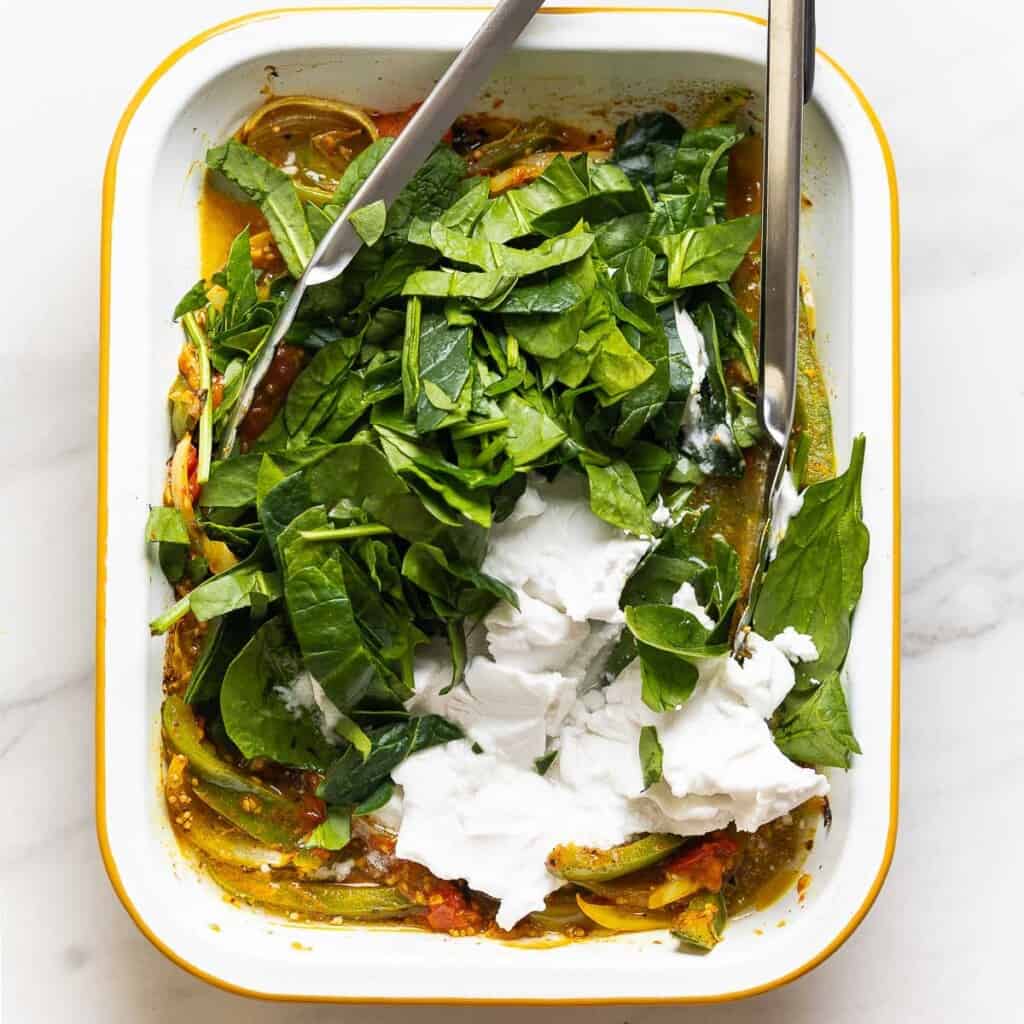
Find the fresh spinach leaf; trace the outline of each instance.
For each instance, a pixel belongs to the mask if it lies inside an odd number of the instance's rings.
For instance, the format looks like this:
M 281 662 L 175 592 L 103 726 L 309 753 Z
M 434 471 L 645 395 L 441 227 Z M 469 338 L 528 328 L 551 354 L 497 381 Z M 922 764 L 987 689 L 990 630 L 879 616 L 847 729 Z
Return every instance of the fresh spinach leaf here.
M 341 563 L 329 557 L 322 560 L 320 565 L 308 564 L 286 575 L 284 589 L 286 606 L 306 667 L 323 687 L 333 703 L 343 711 L 355 707 L 369 687 L 374 669 L 365 649 L 346 586 Z
M 733 434 L 730 401 L 721 360 L 715 318 L 708 304 L 704 303 L 694 312 L 693 319 L 703 338 L 708 361 L 707 371 L 702 382 L 697 403 L 688 407 L 684 422 L 683 451 L 705 475 L 741 477 L 745 467 L 742 454 Z
M 189 546 L 190 541 L 189 534 L 184 518 L 177 508 L 163 506 L 156 506 L 151 508 L 147 519 L 146 530 L 146 540 L 155 543 L 164 543 Z
M 301 201 L 293 183 L 289 179 L 274 188 L 260 204 L 260 209 L 267 221 L 272 235 L 291 275 L 298 279 L 315 253 L 316 245 L 308 225 Z
M 720 211 L 725 208 L 728 170 L 728 151 L 745 136 L 734 124 L 721 124 L 685 132 L 673 154 L 670 178 L 659 182 L 659 194 L 680 196 L 703 195 L 713 210 Z
M 472 332 L 469 327 L 450 327 L 442 313 L 425 312 L 422 316 L 418 341 L 416 345 L 418 390 L 415 408 L 417 430 L 424 433 L 437 429 L 448 420 L 450 413 L 456 410 L 470 377 Z
M 711 633 L 689 611 L 669 605 L 657 604 L 652 605 L 628 606 L 625 610 L 626 624 L 638 642 L 681 658 L 696 659 L 720 656 L 728 651 L 728 643 L 711 643 Z
M 208 287 L 206 281 L 201 279 L 194 284 L 182 297 L 174 308 L 172 319 L 177 321 L 185 314 L 202 308 L 207 305 L 207 291 Z
M 422 300 L 418 297 L 411 297 L 407 303 L 402 353 L 401 370 L 404 415 L 408 418 L 413 418 L 418 403 L 419 391 L 419 344 L 422 322 Z
M 408 548 L 402 564 L 402 574 L 436 600 L 435 607 L 443 618 L 481 618 L 500 599 L 519 609 L 518 597 L 507 585 L 477 568 L 449 558 L 442 548 L 418 541 Z
M 617 460 L 605 466 L 597 465 L 585 459 L 584 467 L 588 476 L 591 508 L 595 515 L 614 526 L 639 536 L 650 535 L 651 523 L 642 494 L 633 471 L 625 461 Z
M 387 213 L 385 204 L 383 200 L 379 200 L 352 212 L 348 219 L 365 245 L 373 246 L 380 240 L 384 233 L 386 225 Z
M 281 596 L 280 575 L 265 568 L 264 548 L 261 544 L 251 555 L 231 568 L 208 579 L 192 590 L 162 615 L 149 624 L 152 634 L 164 633 L 190 611 L 199 621 L 203 622 L 242 608 L 262 607 Z
M 760 231 L 760 216 L 752 215 L 706 226 L 688 229 L 680 233 L 662 236 L 657 241 L 660 249 L 668 259 L 667 280 L 670 288 L 679 289 L 716 282 L 729 281 Z
M 640 731 L 639 744 L 639 756 L 643 778 L 644 789 L 648 789 L 662 778 L 663 752 L 655 726 L 643 726 Z
M 304 848 L 317 848 L 332 851 L 338 851 L 344 849 L 351 840 L 351 815 L 348 809 L 332 807 L 328 807 L 324 821 L 320 824 L 301 840 L 299 845 Z
M 276 188 L 290 179 L 282 170 L 248 147 L 233 138 L 224 144 L 208 150 L 205 159 L 207 167 L 221 173 L 253 202 L 260 203 Z
M 811 636 L 819 653 L 818 661 L 797 666 L 798 679 L 822 678 L 842 667 L 849 646 L 852 614 L 859 600 L 863 583 L 863 569 L 869 551 L 869 534 L 862 518 L 861 485 L 865 447 L 863 434 L 855 438 L 848 470 L 837 478 L 812 485 L 805 491 L 803 506 L 790 523 L 775 560 L 768 566 L 754 613 L 754 628 L 764 636 L 773 637 L 788 626 Z
M 568 436 L 565 430 L 539 407 L 517 393 L 511 393 L 502 404 L 503 413 L 509 422 L 506 451 L 517 468 L 533 464 L 562 443 Z
M 665 179 L 670 173 L 676 148 L 684 133 L 683 125 L 671 114 L 661 111 L 652 111 L 637 115 L 619 125 L 616 130 L 613 157 L 614 162 L 633 179 L 642 183 L 653 191 L 657 181 Z
M 243 612 L 234 612 L 212 621 L 204 636 L 199 656 L 190 676 L 188 686 L 184 696 L 189 704 L 201 703 L 219 699 L 222 682 L 231 663 L 253 635 L 252 618 Z
M 391 799 L 394 793 L 394 785 L 389 779 L 382 783 L 368 796 L 359 803 L 352 811 L 352 816 L 363 816 L 371 814 L 385 806 Z
M 464 515 L 470 520 L 486 528 L 491 525 L 491 509 L 486 493 L 479 493 L 436 471 L 436 467 L 426 465 L 423 460 L 415 457 L 408 444 L 399 437 L 389 432 L 380 434 L 382 448 L 391 468 L 402 477 L 419 485 L 417 492 L 422 498 L 424 486 L 436 495 L 435 501 L 440 500 L 457 513 Z M 433 512 L 436 506 L 430 506 Z
M 221 173 L 259 206 L 267 221 L 275 241 L 292 276 L 298 278 L 313 255 L 315 246 L 297 190 L 288 175 L 257 153 L 233 138 L 225 144 L 207 151 L 206 166 Z
M 773 732 L 777 746 L 789 757 L 796 761 L 820 767 L 830 766 L 849 769 L 851 755 L 862 751 L 853 733 L 845 695 L 837 672 L 830 672 L 804 700 L 791 709 L 787 700 L 782 717 Z
M 318 789 L 318 795 L 332 805 L 350 806 L 358 804 L 372 794 L 387 779 L 394 768 L 409 756 L 427 748 L 462 738 L 462 732 L 457 726 L 438 716 L 430 715 L 411 719 L 390 726 L 368 730 L 372 744 L 369 756 L 364 760 L 354 750 L 348 750 L 331 765 L 325 780 Z
M 339 215 L 350 202 L 372 172 L 387 153 L 394 141 L 392 138 L 379 138 L 354 157 L 345 170 L 333 195 L 330 206 L 334 208 L 335 216 Z
M 301 670 L 300 660 L 289 640 L 282 619 L 274 618 L 265 623 L 232 661 L 225 675 L 220 694 L 221 716 L 230 739 L 246 758 L 267 757 L 281 764 L 308 769 L 324 769 L 334 760 L 334 751 L 324 738 L 312 713 L 296 717 L 286 706 L 276 688 L 290 683 Z
M 226 289 L 228 294 L 218 325 L 217 336 L 220 342 L 225 333 L 245 322 L 248 315 L 259 301 L 256 286 L 256 280 L 251 253 L 249 229 L 247 225 L 234 239 L 230 247 L 224 272 Z
M 348 371 L 359 349 L 361 339 L 342 337 L 332 341 L 319 350 L 310 362 L 297 376 L 288 392 L 283 409 L 283 421 L 289 435 L 309 437 L 331 413 L 341 380 Z
M 581 304 L 586 298 L 584 292 L 568 275 L 543 282 L 517 285 L 508 295 L 497 309 L 498 313 L 528 315 L 565 313 Z
M 641 696 L 646 706 L 658 714 L 678 709 L 691 697 L 699 678 L 698 668 L 689 661 L 672 653 L 641 643 L 637 643 L 637 653 L 640 660 L 641 674 Z

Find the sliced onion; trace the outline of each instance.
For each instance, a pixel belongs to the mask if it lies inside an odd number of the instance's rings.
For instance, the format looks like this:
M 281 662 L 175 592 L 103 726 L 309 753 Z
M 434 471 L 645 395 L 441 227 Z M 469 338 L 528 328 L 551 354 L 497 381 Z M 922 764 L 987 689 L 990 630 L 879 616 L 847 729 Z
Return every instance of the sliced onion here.
M 241 129 L 240 138 L 245 143 L 268 120 L 271 115 L 293 106 L 306 117 L 302 119 L 313 122 L 317 115 L 331 114 L 354 121 L 366 131 L 371 141 L 375 141 L 379 135 L 372 119 L 360 108 L 338 101 L 304 95 L 293 95 L 275 98 L 262 106 L 249 117 Z
M 187 433 L 178 443 L 172 457 L 169 474 L 169 483 L 173 505 L 182 515 L 189 527 L 195 522 L 195 518 L 191 495 L 188 466 L 192 448 L 191 436 Z

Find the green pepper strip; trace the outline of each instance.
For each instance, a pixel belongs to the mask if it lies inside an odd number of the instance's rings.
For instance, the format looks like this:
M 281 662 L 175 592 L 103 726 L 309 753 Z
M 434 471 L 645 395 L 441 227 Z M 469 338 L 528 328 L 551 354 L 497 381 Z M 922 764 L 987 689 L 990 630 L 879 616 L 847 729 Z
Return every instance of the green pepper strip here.
M 655 864 L 685 842 L 682 837 L 664 834 L 650 834 L 633 842 L 605 850 L 598 850 L 576 846 L 571 844 L 557 847 L 548 858 L 548 868 L 555 874 L 569 881 L 583 884 L 613 880 Z
M 403 917 L 422 912 L 423 908 L 409 900 L 397 888 L 300 881 L 276 882 L 272 888 L 263 874 L 242 871 L 211 863 L 207 868 L 214 880 L 232 896 L 250 901 L 255 901 L 278 910 L 326 916 L 340 916 L 368 920 Z
M 672 934 L 686 945 L 705 952 L 711 950 L 721 941 L 723 932 L 727 922 L 727 912 L 722 894 L 703 891 L 694 895 L 685 908 L 673 922 Z
M 163 731 L 172 749 L 186 758 L 193 774 L 192 789 L 198 798 L 233 824 L 258 840 L 272 844 L 294 847 L 309 828 L 308 823 L 300 822 L 297 806 L 281 794 L 253 776 L 247 775 L 221 759 L 210 744 L 204 741 L 191 709 L 180 697 L 172 696 L 165 700 L 162 711 Z

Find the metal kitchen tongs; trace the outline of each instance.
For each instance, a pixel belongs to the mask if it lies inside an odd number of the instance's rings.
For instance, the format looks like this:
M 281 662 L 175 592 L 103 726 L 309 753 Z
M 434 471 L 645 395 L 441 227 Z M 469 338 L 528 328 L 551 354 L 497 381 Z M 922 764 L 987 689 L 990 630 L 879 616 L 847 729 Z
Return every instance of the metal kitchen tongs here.
M 767 465 L 763 529 L 748 600 L 740 625 L 748 625 L 767 560 L 774 498 L 783 478 L 795 408 L 799 314 L 799 221 L 801 202 L 801 163 L 803 108 L 811 96 L 814 74 L 815 48 L 814 0 L 770 0 L 765 97 L 764 152 L 762 203 L 762 241 L 758 404 L 759 418 L 771 448 Z
M 303 274 L 294 287 L 251 374 L 228 423 L 221 444 L 221 457 L 227 457 L 233 449 L 239 426 L 251 406 L 256 391 L 267 372 L 281 340 L 293 322 L 307 288 L 335 279 L 343 272 L 363 244 L 347 218 L 351 212 L 381 199 L 389 205 L 421 166 L 457 116 L 474 100 L 498 61 L 509 50 L 544 0 L 499 0 L 479 29 L 451 64 L 384 157 L 322 239 Z

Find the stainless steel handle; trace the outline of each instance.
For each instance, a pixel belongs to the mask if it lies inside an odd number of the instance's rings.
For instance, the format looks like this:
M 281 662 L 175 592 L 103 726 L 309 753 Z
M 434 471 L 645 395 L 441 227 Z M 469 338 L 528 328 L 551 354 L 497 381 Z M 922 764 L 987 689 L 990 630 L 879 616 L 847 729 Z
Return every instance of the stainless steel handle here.
M 806 0 L 770 0 L 764 145 L 760 339 L 760 418 L 765 430 L 778 448 L 786 449 L 793 421 L 796 384 L 796 347 L 799 317 L 798 303 L 800 183 L 803 107 L 805 96 L 805 57 L 809 24 Z
M 353 198 L 347 209 L 357 209 L 377 201 L 392 202 L 409 179 L 408 167 L 416 168 L 424 162 L 453 121 L 486 83 L 498 55 L 506 51 L 521 33 L 544 0 L 500 0 L 462 51 L 457 56 L 391 147 L 385 160 L 380 163 Z M 342 214 L 323 238 L 302 280 L 304 287 L 332 280 L 344 270 L 360 243 L 346 216 Z

